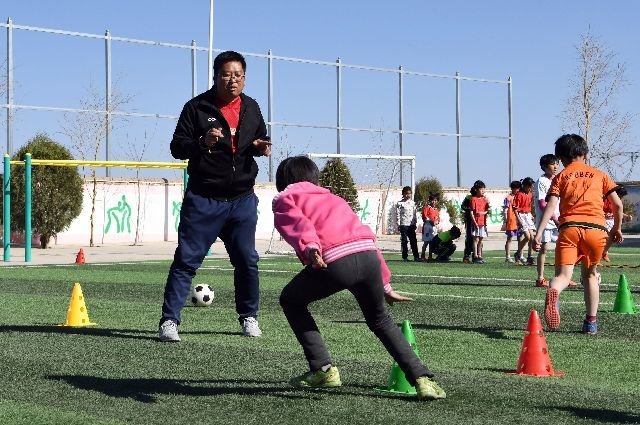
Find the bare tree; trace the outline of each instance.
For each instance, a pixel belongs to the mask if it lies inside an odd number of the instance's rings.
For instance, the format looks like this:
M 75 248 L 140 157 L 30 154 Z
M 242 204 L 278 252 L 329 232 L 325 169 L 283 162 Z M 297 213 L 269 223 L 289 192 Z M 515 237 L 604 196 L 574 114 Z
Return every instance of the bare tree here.
M 129 143 L 128 148 L 128 157 L 132 158 L 139 162 L 142 162 L 146 151 L 151 141 L 155 136 L 157 128 L 157 120 L 150 137 L 147 137 L 146 130 L 144 136 L 144 142 L 142 146 L 138 146 L 137 140 L 134 138 L 133 142 Z M 142 203 L 140 172 L 141 168 L 136 168 L 136 185 L 137 205 L 135 233 L 134 241 L 132 245 L 137 245 L 140 241 L 140 234 Z
M 575 76 L 570 82 L 571 93 L 567 101 L 567 107 L 564 114 L 565 131 L 568 127 L 570 132 L 579 132 L 588 143 L 590 152 L 589 157 L 591 164 L 604 169 L 615 178 L 628 178 L 632 173 L 637 157 L 636 147 L 628 140 L 633 115 L 616 109 L 615 99 L 628 84 L 625 74 L 626 70 L 625 64 L 617 61 L 617 55 L 589 31 L 581 35 L 580 42 L 576 47 L 578 62 Z
M 60 123 L 63 135 L 69 138 L 71 147 L 80 160 L 98 160 L 100 151 L 104 142 L 107 130 L 106 112 L 114 113 L 132 100 L 133 96 L 124 94 L 117 90 L 112 91 L 109 111 L 105 111 L 106 100 L 105 96 L 91 84 L 87 90 L 87 97 L 80 101 L 81 112 L 64 114 L 64 120 Z M 92 183 L 92 189 L 89 193 L 91 201 L 90 228 L 90 235 L 89 246 L 94 247 L 94 223 L 97 193 L 97 182 L 96 167 L 91 167 L 89 173 Z M 124 117 L 120 115 L 111 115 L 111 127 L 113 128 L 124 121 Z M 87 173 L 83 166 L 83 172 L 86 178 Z

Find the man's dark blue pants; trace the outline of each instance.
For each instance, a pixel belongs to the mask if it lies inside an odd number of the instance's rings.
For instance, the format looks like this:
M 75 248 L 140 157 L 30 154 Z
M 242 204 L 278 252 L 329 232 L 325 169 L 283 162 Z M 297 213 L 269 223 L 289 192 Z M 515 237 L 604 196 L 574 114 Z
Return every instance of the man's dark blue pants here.
M 165 288 L 161 323 L 170 318 L 180 324 L 180 313 L 189 294 L 192 282 L 209 249 L 217 237 L 223 241 L 234 269 L 234 282 L 236 310 L 240 320 L 249 317 L 257 317 L 259 301 L 258 254 L 255 248 L 255 236 L 257 221 L 258 198 L 253 192 L 240 198 L 228 201 L 221 201 L 199 195 L 186 190 L 180 214 L 180 221 L 178 229 L 178 243 L 169 272 Z

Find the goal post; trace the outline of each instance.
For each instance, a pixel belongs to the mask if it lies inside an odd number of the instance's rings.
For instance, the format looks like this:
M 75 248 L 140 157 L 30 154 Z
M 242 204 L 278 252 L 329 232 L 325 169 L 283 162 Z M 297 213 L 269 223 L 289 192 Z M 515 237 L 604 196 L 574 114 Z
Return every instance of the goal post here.
M 355 169 L 351 165 L 357 161 L 366 165 L 376 164 L 376 168 L 369 170 L 374 172 L 364 175 L 366 176 L 377 175 L 377 181 L 373 180 L 374 184 L 385 180 L 384 176 L 392 178 L 386 181 L 393 182 L 394 177 L 399 176 L 399 185 L 408 185 L 415 190 L 415 156 L 372 155 L 356 154 L 347 154 L 307 153 L 306 156 L 315 161 L 323 159 L 329 160 L 338 158 L 343 160 L 349 169 L 356 185 L 363 184 L 365 185 L 372 184 L 367 181 L 362 182 L 359 178 L 363 177 L 358 173 L 354 173 Z M 408 171 L 403 169 L 405 162 L 409 167 Z M 409 182 L 404 181 L 407 176 L 411 179 Z
M 367 205 L 361 205 L 360 218 L 362 222 L 370 226 L 377 236 L 382 235 L 389 226 L 387 222 L 392 217 L 388 214 L 392 203 L 389 193 L 391 189 L 395 191 L 398 187 L 409 186 L 415 191 L 416 177 L 415 179 L 416 161 L 415 156 L 373 155 L 355 154 L 314 153 L 307 153 L 306 156 L 315 162 L 321 171 L 328 161 L 334 159 L 341 159 L 348 168 L 359 195 L 365 196 Z M 266 254 L 292 254 L 293 251 L 274 228 Z M 364 210 L 368 206 L 370 210 Z

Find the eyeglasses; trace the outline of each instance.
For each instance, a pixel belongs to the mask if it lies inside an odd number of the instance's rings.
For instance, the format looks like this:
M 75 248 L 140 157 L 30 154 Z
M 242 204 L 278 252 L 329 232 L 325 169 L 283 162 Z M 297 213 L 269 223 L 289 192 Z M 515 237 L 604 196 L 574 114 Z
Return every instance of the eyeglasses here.
M 242 74 L 221 74 L 220 76 L 222 80 L 227 82 L 232 80 L 233 79 L 237 80 L 235 81 L 240 81 L 244 79 L 246 75 Z

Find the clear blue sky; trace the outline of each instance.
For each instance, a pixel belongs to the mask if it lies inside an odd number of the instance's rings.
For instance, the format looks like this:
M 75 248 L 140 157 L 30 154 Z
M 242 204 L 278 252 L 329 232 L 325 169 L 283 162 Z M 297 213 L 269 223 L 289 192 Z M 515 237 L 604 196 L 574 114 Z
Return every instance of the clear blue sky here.
M 628 66 L 627 76 L 631 84 L 618 100 L 619 109 L 640 115 L 640 57 L 638 53 L 640 3 L 631 0 L 612 3 L 578 0 L 525 2 L 489 1 L 436 2 L 415 0 L 394 2 L 329 0 L 322 2 L 276 1 L 215 1 L 214 48 L 264 53 L 334 62 L 339 56 L 344 63 L 386 68 L 404 66 L 405 70 L 451 75 L 458 71 L 464 76 L 500 80 L 513 79 L 514 142 L 514 178 L 539 175 L 538 157 L 553 150 L 553 142 L 562 132 L 561 114 L 569 93 L 569 81 L 578 68 L 575 46 L 588 27 Z M 208 46 L 208 0 L 160 1 L 140 0 L 80 1 L 2 0 L 1 19 L 12 18 L 14 24 L 101 34 L 108 28 L 114 36 L 187 44 L 194 38 L 199 46 Z M 21 31 L 14 31 L 16 103 L 77 108 L 90 85 L 104 88 L 103 41 Z M 131 111 L 177 115 L 191 93 L 190 57 L 188 51 L 119 43 L 113 43 L 113 69 L 116 87 L 134 98 L 125 108 Z M 275 120 L 335 125 L 335 68 L 278 62 L 275 69 Z M 343 126 L 390 129 L 397 126 L 397 76 L 389 73 L 345 70 L 343 76 Z M 455 133 L 454 81 L 406 77 L 405 86 L 405 129 Z M 462 133 L 507 134 L 506 85 L 462 82 Z M 168 148 L 174 121 L 136 118 L 118 124 L 114 137 L 112 159 L 131 159 L 130 144 L 149 143 L 144 161 L 171 161 Z M 462 185 L 468 186 L 479 177 L 490 186 L 507 186 L 506 141 L 463 138 L 462 151 Z M 455 138 L 406 136 L 404 154 L 417 156 L 417 177 L 437 176 L 446 187 L 456 185 Z M 335 150 L 335 130 L 275 129 L 274 148 L 278 154 Z M 14 150 L 40 130 L 65 143 L 60 131 L 61 113 L 20 111 L 16 117 Z M 343 153 L 398 154 L 397 136 L 344 132 Z M 258 99 L 266 116 L 266 60 L 249 58 L 246 93 Z M 207 53 L 198 53 L 198 91 L 205 91 Z M 6 56 L 6 31 L 0 31 L 0 65 Z M 1 151 L 6 147 L 5 113 L 3 109 L 0 137 Z M 637 117 L 631 130 L 632 140 L 638 141 L 640 125 Z M 640 181 L 639 170 L 631 177 Z M 266 161 L 260 161 L 262 171 L 266 169 Z

